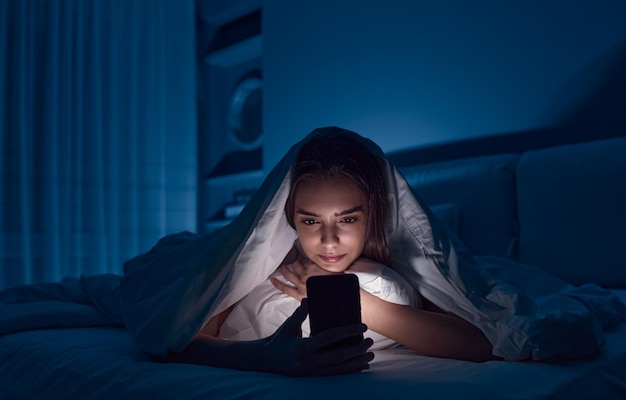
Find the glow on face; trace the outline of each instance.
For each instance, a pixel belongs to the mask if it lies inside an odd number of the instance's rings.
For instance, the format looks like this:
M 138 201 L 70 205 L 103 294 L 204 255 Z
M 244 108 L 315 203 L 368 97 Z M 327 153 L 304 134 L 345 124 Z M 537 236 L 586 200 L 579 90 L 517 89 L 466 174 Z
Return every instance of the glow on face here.
M 341 175 L 328 178 L 313 178 L 302 181 L 298 184 L 294 198 L 295 209 L 294 220 L 297 234 L 304 253 L 313 262 L 330 272 L 340 273 L 346 270 L 357 259 L 361 256 L 365 245 L 368 215 L 368 206 L 367 197 L 350 178 Z

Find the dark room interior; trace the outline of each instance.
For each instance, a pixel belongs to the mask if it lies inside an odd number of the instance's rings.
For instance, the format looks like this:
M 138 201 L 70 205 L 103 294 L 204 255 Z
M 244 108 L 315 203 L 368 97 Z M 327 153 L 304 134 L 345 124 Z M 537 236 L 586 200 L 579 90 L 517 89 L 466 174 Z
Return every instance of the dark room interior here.
M 626 0 L 554 0 L 550 1 L 442 0 L 335 1 L 237 0 L 0 0 L 0 316 L 0 371 L 16 370 L 0 376 L 0 398 L 271 398 L 356 397 L 545 399 L 626 398 L 626 263 L 623 256 L 626 216 Z M 154 362 L 169 351 L 178 350 L 210 320 L 243 299 L 275 260 L 285 258 L 282 247 L 267 247 L 283 240 L 294 246 L 297 228 L 283 217 L 288 188 L 296 153 L 319 128 L 353 131 L 381 152 L 391 211 L 385 227 L 392 260 L 416 236 L 422 248 L 436 247 L 437 273 L 433 278 L 415 258 L 396 268 L 418 293 L 442 310 L 470 322 L 487 336 L 498 359 L 482 363 L 410 354 L 400 347 L 375 351 L 375 359 L 364 373 L 306 380 L 250 371 Z M 418 205 L 419 219 L 433 224 L 433 229 L 418 233 L 404 213 L 405 204 Z M 467 254 L 492 278 L 485 278 L 473 269 L 451 268 Z M 161 255 L 171 266 L 156 265 L 153 278 L 148 268 Z M 255 278 L 238 281 L 244 263 Z M 151 287 L 137 283 L 144 275 L 156 283 Z M 547 339 L 538 334 L 542 329 L 559 331 Z M 175 255 L 184 245 L 191 250 L 180 260 Z M 578 346 L 592 342 L 593 351 Z

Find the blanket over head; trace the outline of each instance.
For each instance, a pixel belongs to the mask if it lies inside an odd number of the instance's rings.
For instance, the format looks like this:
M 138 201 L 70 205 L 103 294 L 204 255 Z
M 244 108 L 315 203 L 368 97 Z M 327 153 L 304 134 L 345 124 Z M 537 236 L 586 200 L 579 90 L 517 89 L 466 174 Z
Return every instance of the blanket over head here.
M 626 306 L 612 293 L 594 285 L 573 287 L 540 270 L 502 259 L 473 257 L 412 190 L 397 169 L 386 160 L 380 148 L 371 141 L 345 129 L 330 127 L 315 130 L 291 148 L 271 172 L 238 217 L 221 229 L 205 236 L 183 233 L 163 238 L 147 253 L 126 262 L 121 286 L 124 322 L 138 348 L 158 357 L 165 357 L 169 351 L 180 351 L 187 345 L 211 317 L 233 305 L 274 272 L 294 244 L 296 233 L 286 220 L 284 209 L 290 186 L 290 170 L 302 145 L 317 135 L 347 135 L 357 138 L 374 154 L 384 160 L 390 208 L 385 227 L 393 268 L 406 278 L 419 293 L 444 310 L 462 317 L 482 330 L 493 345 L 493 354 L 508 360 L 543 359 L 556 356 L 581 357 L 594 353 L 604 342 L 603 329 L 625 318 Z

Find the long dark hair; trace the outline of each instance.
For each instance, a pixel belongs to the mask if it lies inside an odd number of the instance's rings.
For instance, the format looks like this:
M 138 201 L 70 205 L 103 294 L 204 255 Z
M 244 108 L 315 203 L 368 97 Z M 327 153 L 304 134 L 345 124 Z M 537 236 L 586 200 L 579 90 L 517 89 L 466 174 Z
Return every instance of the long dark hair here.
M 340 128 L 322 130 L 308 141 L 303 144 L 298 154 L 297 160 L 292 170 L 290 192 L 285 207 L 285 211 L 288 222 L 295 229 L 294 216 L 295 208 L 294 199 L 297 186 L 304 180 L 315 177 L 321 177 L 325 178 L 342 175 L 352 180 L 367 197 L 369 209 L 365 247 L 363 251 L 363 256 L 389 266 L 391 261 L 384 231 L 384 223 L 388 209 L 387 187 L 384 172 L 383 160 L 373 154 L 360 142 L 350 135 L 343 134 Z

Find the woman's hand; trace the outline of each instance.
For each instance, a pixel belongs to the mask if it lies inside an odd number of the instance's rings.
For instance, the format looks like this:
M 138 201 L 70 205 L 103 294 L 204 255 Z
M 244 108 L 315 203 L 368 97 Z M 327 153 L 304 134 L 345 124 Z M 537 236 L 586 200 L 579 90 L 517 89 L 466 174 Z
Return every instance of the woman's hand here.
M 309 261 L 305 265 L 300 259 L 291 264 L 291 269 L 285 264 L 281 265 L 279 270 L 285 279 L 291 283 L 292 285 L 283 282 L 272 276 L 270 280 L 277 289 L 301 302 L 303 298 L 307 297 L 306 285 L 307 277 L 319 275 L 329 275 L 334 273 L 328 271 Z
M 373 353 L 367 351 L 372 344 L 372 339 L 366 338 L 355 344 L 340 346 L 331 346 L 337 342 L 363 334 L 367 328 L 362 324 L 353 324 L 327 330 L 311 338 L 302 338 L 301 326 L 309 311 L 306 298 L 295 311 L 274 334 L 266 338 L 252 341 L 233 341 L 221 339 L 204 333 L 199 334 L 180 352 L 170 352 L 166 360 L 170 362 L 181 362 L 250 371 L 258 371 L 293 376 L 313 376 L 347 374 L 364 370 L 369 368 L 369 363 L 374 357 Z
M 330 329 L 312 337 L 306 338 L 301 338 L 301 326 L 307 315 L 308 311 L 307 301 L 305 298 L 298 308 L 272 336 L 261 340 L 264 348 L 261 355 L 262 363 L 269 368 L 267 372 L 278 373 L 293 376 L 334 375 L 358 372 L 369 368 L 369 363 L 374 357 L 373 353 L 366 351 L 372 344 L 372 340 L 368 338 L 356 344 L 345 346 L 328 347 L 347 338 L 360 335 L 367 329 L 364 324 L 356 324 Z

